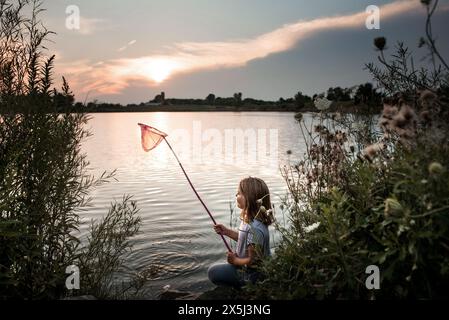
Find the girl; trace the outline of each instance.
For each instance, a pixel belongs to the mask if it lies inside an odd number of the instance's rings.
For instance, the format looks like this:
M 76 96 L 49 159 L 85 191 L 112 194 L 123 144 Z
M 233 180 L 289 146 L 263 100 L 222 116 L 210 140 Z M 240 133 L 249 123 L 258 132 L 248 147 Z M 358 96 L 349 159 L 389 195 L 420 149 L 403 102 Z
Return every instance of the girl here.
M 218 233 L 226 236 L 237 242 L 236 252 L 227 252 L 227 259 L 228 263 L 212 265 L 208 271 L 208 277 L 215 285 L 224 285 L 236 287 L 241 287 L 248 280 L 254 283 L 257 279 L 259 275 L 255 268 L 258 261 L 262 258 L 270 255 L 269 236 L 268 226 L 273 222 L 269 190 L 264 181 L 258 178 L 249 177 L 240 181 L 236 196 L 237 207 L 241 209 L 240 219 L 242 220 L 238 231 L 231 230 L 221 224 L 214 225 L 214 230 Z

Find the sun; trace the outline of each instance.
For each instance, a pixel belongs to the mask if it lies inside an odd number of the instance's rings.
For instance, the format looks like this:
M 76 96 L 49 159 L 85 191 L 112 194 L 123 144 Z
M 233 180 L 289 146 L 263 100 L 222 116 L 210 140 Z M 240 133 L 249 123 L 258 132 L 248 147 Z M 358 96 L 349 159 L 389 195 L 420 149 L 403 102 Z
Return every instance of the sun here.
M 153 59 L 147 63 L 145 68 L 145 72 L 149 78 L 157 83 L 160 83 L 166 80 L 171 75 L 173 70 L 176 68 L 176 64 L 172 61 L 164 59 Z
M 174 73 L 179 72 L 185 69 L 185 64 L 177 58 L 159 56 L 157 57 L 149 57 L 134 59 L 125 59 L 118 61 L 116 65 L 112 67 L 111 73 L 115 77 L 135 79 L 140 79 L 154 83 L 159 84 L 170 78 Z

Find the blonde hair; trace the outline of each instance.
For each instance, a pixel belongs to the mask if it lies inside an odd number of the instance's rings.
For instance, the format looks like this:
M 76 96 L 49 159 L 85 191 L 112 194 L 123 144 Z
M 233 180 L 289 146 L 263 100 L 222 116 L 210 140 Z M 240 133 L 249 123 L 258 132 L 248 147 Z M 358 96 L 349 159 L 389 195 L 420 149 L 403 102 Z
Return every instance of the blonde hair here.
M 248 177 L 241 180 L 239 184 L 239 189 L 245 198 L 246 201 L 245 206 L 241 213 L 240 217 L 244 222 L 248 223 L 253 220 L 256 219 L 262 222 L 267 226 L 273 223 L 273 216 L 268 210 L 272 209 L 269 190 L 265 182 L 261 179 L 253 177 Z M 261 209 L 262 205 L 266 210 Z

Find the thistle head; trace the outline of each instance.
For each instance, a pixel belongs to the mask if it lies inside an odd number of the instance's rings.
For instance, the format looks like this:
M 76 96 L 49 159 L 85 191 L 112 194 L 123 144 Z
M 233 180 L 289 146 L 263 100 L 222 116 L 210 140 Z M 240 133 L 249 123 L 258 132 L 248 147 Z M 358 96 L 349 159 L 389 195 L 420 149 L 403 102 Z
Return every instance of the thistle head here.
M 433 162 L 429 165 L 428 169 L 429 173 L 433 175 L 438 175 L 444 172 L 444 167 L 438 162 Z
M 396 216 L 403 212 L 403 208 L 399 201 L 393 198 L 387 198 L 385 201 L 385 207 L 384 212 L 385 216 Z
M 386 38 L 384 37 L 378 37 L 374 39 L 374 44 L 376 48 L 380 51 L 383 51 L 385 48 L 386 42 Z

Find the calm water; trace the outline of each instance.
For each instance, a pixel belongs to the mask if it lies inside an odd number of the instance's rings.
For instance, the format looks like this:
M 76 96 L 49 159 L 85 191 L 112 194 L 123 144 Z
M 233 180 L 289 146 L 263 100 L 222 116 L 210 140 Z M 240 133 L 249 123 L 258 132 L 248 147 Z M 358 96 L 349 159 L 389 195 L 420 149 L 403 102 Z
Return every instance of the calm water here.
M 207 279 L 207 267 L 213 263 L 225 260 L 225 248 L 220 237 L 214 233 L 210 219 L 191 189 L 173 155 L 164 142 L 151 152 L 145 153 L 140 146 L 140 129 L 136 123 L 142 122 L 168 133 L 168 139 L 200 195 L 218 222 L 230 225 L 230 204 L 234 205 L 235 193 L 240 180 L 249 175 L 263 178 L 270 188 L 278 219 L 284 219 L 279 206 L 281 196 L 285 195 L 285 184 L 280 174 L 279 166 L 302 156 L 304 149 L 299 127 L 292 113 L 244 113 L 166 113 L 113 113 L 93 114 L 88 126 L 93 134 L 81 147 L 87 153 L 92 173 L 98 176 L 101 172 L 117 169 L 116 180 L 95 190 L 92 194 L 92 208 L 82 214 L 83 221 L 88 222 L 92 219 L 99 219 L 107 212 L 113 199 L 120 200 L 124 194 L 131 194 L 137 203 L 143 223 L 140 234 L 133 239 L 133 251 L 126 256 L 127 266 L 140 272 L 149 272 L 154 264 L 160 267 L 156 277 L 148 283 L 149 298 L 156 297 L 167 284 L 173 289 L 201 292 L 214 287 Z M 242 145 L 234 136 L 240 137 L 242 133 L 249 137 Z M 271 246 L 276 244 L 276 235 L 272 232 Z M 80 230 L 85 235 L 87 225 Z M 287 150 L 291 150 L 292 154 L 287 156 Z

